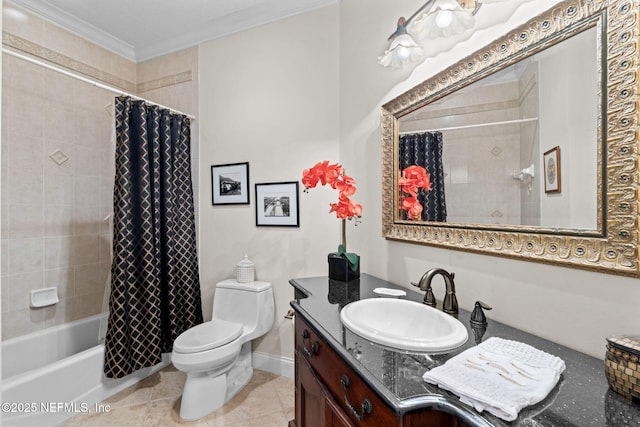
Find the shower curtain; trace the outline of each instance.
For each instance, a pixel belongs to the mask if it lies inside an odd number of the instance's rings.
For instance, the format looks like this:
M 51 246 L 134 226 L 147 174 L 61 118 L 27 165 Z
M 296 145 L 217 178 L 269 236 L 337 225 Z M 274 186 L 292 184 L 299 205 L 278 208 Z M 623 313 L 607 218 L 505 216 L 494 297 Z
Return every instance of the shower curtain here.
M 441 132 L 420 132 L 400 135 L 399 140 L 399 168 L 402 170 L 409 166 L 415 165 L 424 167 L 430 175 L 430 179 L 432 184 L 432 190 L 419 193 L 418 199 L 423 206 L 422 217 L 422 221 L 427 221 L 446 222 L 446 205 L 445 200 L 444 177 L 442 158 L 443 146 L 443 138 Z
M 162 353 L 171 351 L 174 339 L 186 329 L 202 322 L 199 276 L 196 249 L 194 208 L 191 176 L 190 123 L 189 118 L 126 96 L 115 99 L 116 123 L 116 170 L 114 190 L 114 218 L 112 277 L 109 305 L 109 320 L 105 344 L 105 358 L 104 371 L 107 377 L 120 378 L 142 368 L 161 363 Z

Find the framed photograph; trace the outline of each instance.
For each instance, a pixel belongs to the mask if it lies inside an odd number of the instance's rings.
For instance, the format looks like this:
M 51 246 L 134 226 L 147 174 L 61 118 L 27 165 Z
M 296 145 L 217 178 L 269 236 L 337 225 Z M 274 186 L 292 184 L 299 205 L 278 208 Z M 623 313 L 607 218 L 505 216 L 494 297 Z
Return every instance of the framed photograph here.
M 249 177 L 249 162 L 244 163 L 240 163 L 211 166 L 212 192 L 212 205 L 229 205 L 250 204 Z
M 557 146 L 544 153 L 543 159 L 544 165 L 545 193 L 557 193 L 561 192 L 561 178 L 560 147 Z
M 282 182 L 280 183 L 267 183 L 255 184 L 256 210 L 256 226 L 264 226 L 299 227 L 298 188 L 298 182 Z

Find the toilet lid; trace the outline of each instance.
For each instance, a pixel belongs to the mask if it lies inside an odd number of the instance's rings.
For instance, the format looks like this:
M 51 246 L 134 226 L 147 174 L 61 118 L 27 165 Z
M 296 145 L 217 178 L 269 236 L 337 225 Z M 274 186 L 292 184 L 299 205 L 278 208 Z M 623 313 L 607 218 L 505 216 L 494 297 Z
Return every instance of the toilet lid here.
M 189 329 L 178 336 L 173 345 L 173 350 L 180 353 L 191 353 L 200 352 L 222 346 L 236 339 L 242 334 L 243 328 L 243 324 L 216 319 L 216 320 L 203 323 Z

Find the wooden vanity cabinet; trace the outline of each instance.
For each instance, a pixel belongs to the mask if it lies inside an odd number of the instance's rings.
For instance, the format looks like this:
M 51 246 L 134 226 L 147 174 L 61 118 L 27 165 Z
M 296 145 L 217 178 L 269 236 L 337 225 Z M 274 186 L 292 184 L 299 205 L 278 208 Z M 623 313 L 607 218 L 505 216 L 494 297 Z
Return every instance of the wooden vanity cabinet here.
M 347 364 L 300 316 L 295 317 L 295 419 L 289 423 L 289 427 L 355 427 L 359 426 L 384 427 L 458 427 L 456 418 L 442 412 L 426 410 L 408 413 L 403 416 L 399 415 L 382 400 Z

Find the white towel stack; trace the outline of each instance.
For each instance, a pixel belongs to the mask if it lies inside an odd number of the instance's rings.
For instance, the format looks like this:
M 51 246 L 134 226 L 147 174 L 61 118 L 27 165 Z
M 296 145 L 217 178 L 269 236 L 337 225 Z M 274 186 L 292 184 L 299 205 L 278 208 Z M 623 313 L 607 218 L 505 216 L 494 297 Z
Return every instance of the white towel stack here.
M 444 365 L 434 368 L 423 375 L 424 380 L 450 391 L 459 396 L 461 401 L 472 406 L 480 412 L 485 410 L 506 421 L 512 421 L 516 419 L 520 410 L 543 400 L 555 386 L 565 368 L 564 360 L 520 342 L 491 337 L 484 342 L 463 352 L 447 361 Z

